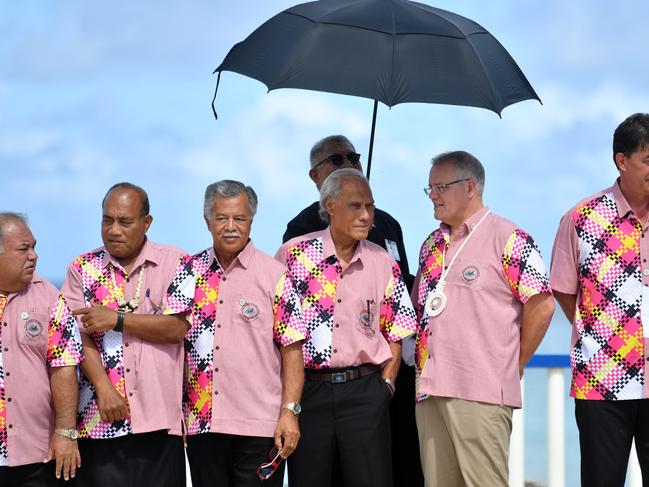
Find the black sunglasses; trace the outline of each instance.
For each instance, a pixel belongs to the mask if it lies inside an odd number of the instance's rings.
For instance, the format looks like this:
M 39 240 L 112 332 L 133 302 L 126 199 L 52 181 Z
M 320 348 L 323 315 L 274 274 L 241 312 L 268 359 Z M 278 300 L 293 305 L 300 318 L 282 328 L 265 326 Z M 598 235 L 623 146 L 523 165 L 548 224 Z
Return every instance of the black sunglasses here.
M 314 169 L 326 162 L 330 162 L 337 167 L 341 167 L 346 159 L 352 164 L 359 164 L 361 155 L 357 153 L 353 152 L 348 153 L 344 154 L 335 153 L 330 155 L 321 161 L 316 164 L 313 168 Z
M 257 474 L 261 480 L 266 480 L 270 478 L 275 472 L 280 465 L 283 459 L 280 455 L 281 451 L 274 447 L 269 451 L 269 456 L 270 462 L 265 462 L 260 465 L 257 470 Z

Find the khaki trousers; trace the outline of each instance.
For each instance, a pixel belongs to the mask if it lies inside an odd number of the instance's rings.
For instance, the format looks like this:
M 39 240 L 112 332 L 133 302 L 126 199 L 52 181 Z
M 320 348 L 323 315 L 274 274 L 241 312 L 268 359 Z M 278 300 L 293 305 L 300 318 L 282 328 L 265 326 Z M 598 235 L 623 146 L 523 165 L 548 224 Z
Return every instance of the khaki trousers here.
M 508 460 L 513 408 L 509 407 L 453 398 L 432 397 L 416 405 L 416 418 L 419 436 L 421 459 L 426 487 L 508 487 Z

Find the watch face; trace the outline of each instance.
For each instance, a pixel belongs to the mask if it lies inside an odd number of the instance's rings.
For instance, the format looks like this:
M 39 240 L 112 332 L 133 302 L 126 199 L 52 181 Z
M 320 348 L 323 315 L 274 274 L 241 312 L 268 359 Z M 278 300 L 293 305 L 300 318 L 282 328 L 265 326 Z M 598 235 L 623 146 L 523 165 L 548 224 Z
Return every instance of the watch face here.
M 78 432 L 76 429 L 73 429 L 69 430 L 69 438 L 72 440 L 76 440 L 78 437 Z
M 300 414 L 300 413 L 302 409 L 300 404 L 297 403 L 293 404 L 292 412 L 297 415 Z

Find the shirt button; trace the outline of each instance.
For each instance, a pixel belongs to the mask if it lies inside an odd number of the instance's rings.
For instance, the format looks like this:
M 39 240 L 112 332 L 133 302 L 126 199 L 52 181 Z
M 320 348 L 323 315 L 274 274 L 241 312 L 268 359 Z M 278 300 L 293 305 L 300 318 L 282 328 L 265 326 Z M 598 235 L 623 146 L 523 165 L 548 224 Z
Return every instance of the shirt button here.
M 127 368 L 126 371 L 128 374 L 130 372 L 130 368 Z
M 339 298 L 338 300 L 337 298 L 337 302 L 340 303 L 343 301 Z
M 225 282 L 226 280 L 227 282 L 227 277 L 225 276 L 224 276 L 220 279 Z
M 6 399 L 8 400 L 6 401 L 11 402 L 12 400 L 12 398 L 10 397 Z
M 5 347 L 4 350 L 6 352 L 9 350 L 8 347 Z
M 130 346 L 129 345 L 129 343 L 127 342 L 123 345 L 126 347 Z
M 223 304 L 223 300 L 221 298 L 219 301 L 219 304 Z
M 128 395 L 130 396 L 128 397 L 132 397 L 133 395 L 133 394 L 131 391 Z
M 9 325 L 5 322 L 4 321 L 3 326 L 7 327 Z
M 215 372 L 219 372 L 219 368 L 218 367 L 214 369 Z
M 336 348 L 335 350 L 334 348 L 333 353 L 337 353 L 338 352 Z
M 215 349 L 216 350 L 220 350 L 220 346 L 216 346 Z
M 217 324 L 217 328 L 221 328 L 221 324 Z
M 649 276 L 649 268 L 645 268 L 643 272 L 644 276 Z
M 339 328 L 340 325 L 337 323 L 335 325 L 336 328 Z
M 9 429 L 12 429 L 13 427 L 12 423 L 11 425 L 10 423 L 8 426 Z
M 216 391 L 215 390 L 214 395 L 218 395 L 219 393 L 220 392 Z
M 12 374 L 10 372 L 6 372 L 6 376 L 8 377 Z

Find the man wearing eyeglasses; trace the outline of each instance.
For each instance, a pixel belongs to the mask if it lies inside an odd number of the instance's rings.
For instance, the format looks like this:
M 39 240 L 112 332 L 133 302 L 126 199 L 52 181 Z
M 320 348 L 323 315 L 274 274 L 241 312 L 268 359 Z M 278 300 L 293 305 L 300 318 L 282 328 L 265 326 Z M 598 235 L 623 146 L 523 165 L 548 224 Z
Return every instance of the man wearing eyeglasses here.
M 182 413 L 181 408 L 183 355 L 182 340 L 188 325 L 185 320 L 175 316 L 162 316 L 167 290 L 181 257 L 186 255 L 181 249 L 151 242 L 146 235 L 152 221 L 147 193 L 139 186 L 125 182 L 110 187 L 102 202 L 101 234 L 104 246 L 76 257 L 68 269 L 62 291 L 79 322 L 86 357 L 82 367 L 78 412 L 79 444 L 83 465 L 75 479 L 75 487 L 97 487 L 121 485 L 154 485 L 160 487 L 179 487 L 185 485 L 185 465 L 182 438 Z
M 81 342 L 74 318 L 54 286 L 35 274 L 37 259 L 36 242 L 24 215 L 3 211 L 0 215 L 0 485 L 16 487 L 61 487 L 64 481 L 74 476 L 80 461 L 76 437 L 76 408 L 78 393 L 76 366 L 83 359 Z
M 289 462 L 289 483 L 296 486 L 329 487 L 332 482 L 332 466 L 338 462 L 342 479 L 337 485 L 354 485 L 368 487 L 389 487 L 393 486 L 390 453 L 389 405 L 401 359 L 401 340 L 413 334 L 417 325 L 415 315 L 398 265 L 382 248 L 366 240 L 374 216 L 374 202 L 367 179 L 356 169 L 346 168 L 331 173 L 323 183 L 320 192 L 320 214 L 329 224 L 327 229 L 291 239 L 278 250 L 275 258 L 286 264 L 297 288 L 309 336 L 303 347 L 306 375 L 303 398 L 304 411 L 301 417 L 302 437 L 300 446 Z
M 300 437 L 298 419 L 304 376 L 302 345 L 306 332 L 293 282 L 288 276 L 285 267 L 271 257 L 255 248 L 249 237 L 257 205 L 257 196 L 252 188 L 237 181 L 225 180 L 207 186 L 204 203 L 204 218 L 214 243 L 209 248 L 185 260 L 179 267 L 169 291 L 168 308 L 164 313 L 187 317 L 192 324 L 185 338 L 185 375 L 183 403 L 187 438 L 187 453 L 194 487 L 230 486 L 243 487 L 262 485 L 279 487 L 283 486 L 283 460 L 292 454 Z
M 547 331 L 554 309 L 549 283 L 540 253 L 532 237 L 512 223 L 492 213 L 482 202 L 485 175 L 483 165 L 469 153 L 457 150 L 433 158 L 428 187 L 424 189 L 434 206 L 434 217 L 442 223 L 425 241 L 421 247 L 418 272 L 412 294 L 420 324 L 416 346 L 417 396 L 416 416 L 426 486 L 454 485 L 508 487 L 508 455 L 513 409 L 521 407 L 520 381 L 524 368 Z
M 396 391 L 390 406 L 392 434 L 393 468 L 394 484 L 398 487 L 418 487 L 423 485 L 417 434 L 414 414 L 415 378 L 415 369 L 402 361 L 396 385 Z M 353 168 L 362 172 L 361 157 L 347 137 L 340 135 L 330 135 L 315 143 L 310 152 L 310 165 L 309 176 L 319 191 L 326 178 L 333 172 L 342 168 Z M 381 209 L 374 208 L 374 220 L 366 239 L 385 249 L 398 264 L 403 278 L 410 291 L 414 278 L 410 273 L 401 228 L 397 220 Z M 313 232 L 324 230 L 328 224 L 319 216 L 319 202 L 316 201 L 302 211 L 288 223 L 283 238 L 284 243 L 293 238 Z

